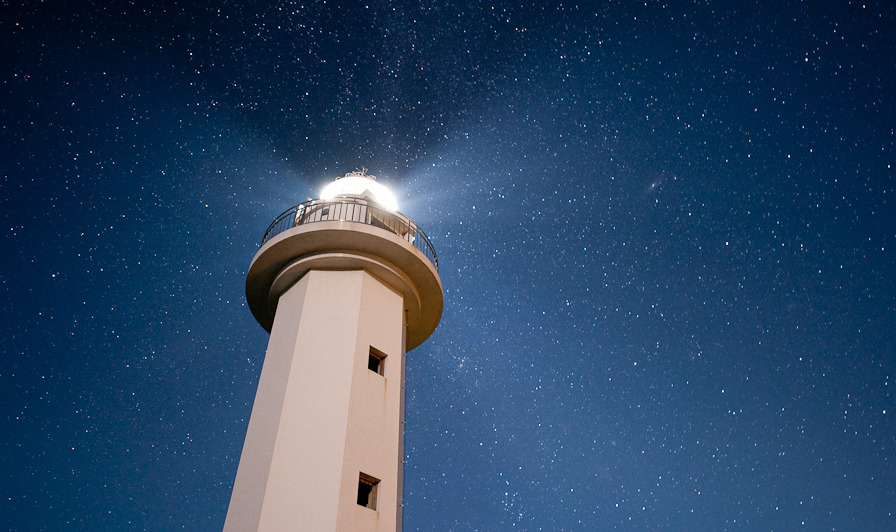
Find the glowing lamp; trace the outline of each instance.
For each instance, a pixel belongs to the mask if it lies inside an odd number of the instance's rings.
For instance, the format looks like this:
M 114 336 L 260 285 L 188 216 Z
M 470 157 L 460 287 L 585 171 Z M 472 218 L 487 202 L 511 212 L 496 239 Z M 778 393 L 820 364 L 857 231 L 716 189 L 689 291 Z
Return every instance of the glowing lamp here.
M 398 210 L 397 200 L 393 193 L 385 186 L 375 181 L 375 177 L 361 172 L 352 172 L 343 177 L 339 178 L 325 186 L 320 195 L 322 200 L 331 200 L 341 197 L 358 197 L 370 200 L 380 204 L 388 210 L 394 212 Z

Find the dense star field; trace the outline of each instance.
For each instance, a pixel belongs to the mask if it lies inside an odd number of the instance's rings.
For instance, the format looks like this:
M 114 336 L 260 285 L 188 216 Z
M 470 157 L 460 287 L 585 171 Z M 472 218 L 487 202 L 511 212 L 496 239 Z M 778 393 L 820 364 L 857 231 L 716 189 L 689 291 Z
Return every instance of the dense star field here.
M 3 50 L 0 89 L 0 248 L 5 256 L 0 272 L 1 528 L 5 530 L 218 530 L 222 527 L 268 339 L 244 303 L 245 273 L 270 221 L 338 176 L 363 167 L 394 190 L 403 211 L 427 232 L 437 249 L 446 307 L 436 334 L 408 356 L 404 530 L 408 531 L 590 530 L 895 530 L 896 500 L 896 11 L 890 2 L 532 2 L 328 2 L 5 2 L 0 7 Z

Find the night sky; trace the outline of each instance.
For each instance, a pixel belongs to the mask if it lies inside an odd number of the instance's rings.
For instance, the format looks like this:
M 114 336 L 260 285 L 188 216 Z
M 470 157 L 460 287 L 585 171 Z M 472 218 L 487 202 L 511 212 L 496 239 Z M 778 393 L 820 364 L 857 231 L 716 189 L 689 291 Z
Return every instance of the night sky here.
M 223 523 L 268 339 L 245 305 L 244 275 L 270 221 L 344 173 L 365 168 L 398 195 L 401 210 L 421 226 L 436 246 L 445 293 L 445 314 L 433 337 L 407 356 L 405 531 L 592 530 L 896 530 L 896 10 L 889 2 L 606 2 L 501 4 L 476 2 L 328 2 L 3 2 L 0 6 L 0 204 L 2 264 L 0 271 L 1 528 L 12 530 L 219 530 Z

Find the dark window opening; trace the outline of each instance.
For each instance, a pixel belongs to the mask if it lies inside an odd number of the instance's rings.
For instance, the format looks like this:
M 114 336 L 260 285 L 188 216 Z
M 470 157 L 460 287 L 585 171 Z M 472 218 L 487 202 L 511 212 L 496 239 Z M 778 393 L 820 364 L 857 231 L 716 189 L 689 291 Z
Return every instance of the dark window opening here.
M 384 368 L 386 355 L 378 351 L 371 347 L 369 352 L 368 365 L 369 370 L 380 375 L 384 375 Z
M 357 501 L 358 505 L 364 506 L 371 509 L 376 510 L 376 494 L 379 481 L 380 480 L 360 472 L 358 487 L 358 496 Z

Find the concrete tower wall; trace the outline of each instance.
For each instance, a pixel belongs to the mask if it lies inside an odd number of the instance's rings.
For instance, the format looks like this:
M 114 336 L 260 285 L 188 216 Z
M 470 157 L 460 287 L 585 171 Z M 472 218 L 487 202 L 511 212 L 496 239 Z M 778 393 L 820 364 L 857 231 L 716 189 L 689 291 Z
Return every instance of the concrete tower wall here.
M 405 328 L 404 303 L 401 295 L 365 271 L 329 271 L 310 270 L 279 298 L 274 323 L 225 524 L 225 530 L 375 531 L 400 529 L 400 492 L 402 389 Z M 376 511 L 357 504 L 358 482 L 361 473 L 380 480 L 376 490 Z M 370 347 L 385 355 L 383 376 L 368 369 Z

